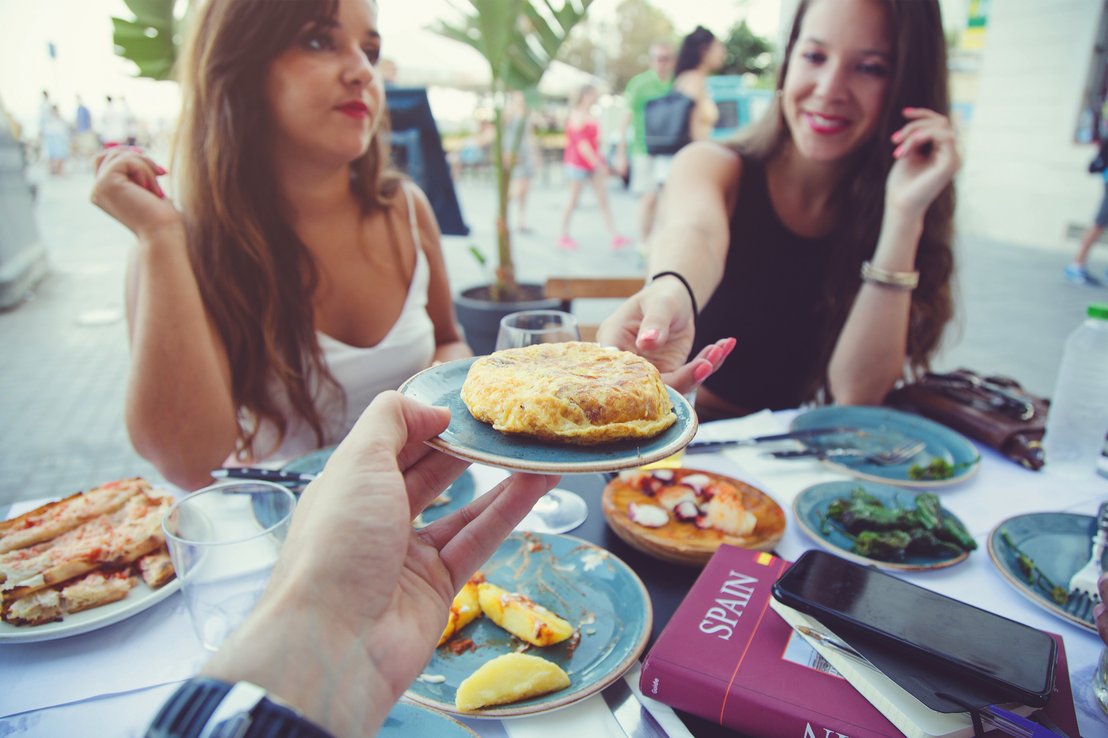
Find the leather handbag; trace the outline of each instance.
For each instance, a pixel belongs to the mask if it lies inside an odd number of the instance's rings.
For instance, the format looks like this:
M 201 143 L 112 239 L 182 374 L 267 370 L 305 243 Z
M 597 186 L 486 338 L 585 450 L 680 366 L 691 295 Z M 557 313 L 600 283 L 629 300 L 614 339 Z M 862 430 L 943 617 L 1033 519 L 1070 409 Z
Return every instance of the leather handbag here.
M 936 421 L 996 449 L 1008 458 L 1031 470 L 1040 470 L 1045 460 L 1041 442 L 1045 429 L 1049 400 L 1033 395 L 1022 388 L 1018 382 L 1008 377 L 983 376 L 971 370 L 961 369 L 946 374 L 928 373 L 919 381 L 897 388 L 886 397 L 886 405 L 913 412 Z

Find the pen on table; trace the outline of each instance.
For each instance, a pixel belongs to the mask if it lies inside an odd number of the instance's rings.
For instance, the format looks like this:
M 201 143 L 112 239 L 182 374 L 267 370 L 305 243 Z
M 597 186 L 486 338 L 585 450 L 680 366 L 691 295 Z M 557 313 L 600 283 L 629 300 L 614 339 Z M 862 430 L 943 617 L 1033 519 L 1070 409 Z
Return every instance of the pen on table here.
M 280 483 L 298 483 L 305 484 L 315 479 L 317 474 L 251 467 L 225 467 L 213 470 L 209 473 L 214 478 L 242 479 L 268 481 Z
M 997 729 L 1006 734 L 1018 738 L 1065 738 L 1065 733 L 1059 734 L 1040 723 L 995 705 L 989 705 L 978 709 L 981 718 Z M 862 654 L 833 635 L 802 625 L 797 625 L 796 631 L 848 657 L 858 661 L 877 671 L 881 671 Z

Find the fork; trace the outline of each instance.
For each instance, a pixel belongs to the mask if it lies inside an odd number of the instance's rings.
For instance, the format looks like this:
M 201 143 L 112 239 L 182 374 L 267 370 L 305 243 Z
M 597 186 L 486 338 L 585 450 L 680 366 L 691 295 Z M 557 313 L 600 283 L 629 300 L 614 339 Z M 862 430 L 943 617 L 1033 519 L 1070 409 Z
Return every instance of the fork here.
M 1070 600 L 1087 601 L 1093 605 L 1102 601 L 1097 588 L 1097 581 L 1101 572 L 1101 564 L 1106 544 L 1108 544 L 1108 501 L 1101 504 L 1098 510 L 1096 521 L 1096 532 L 1092 538 L 1092 549 L 1091 556 L 1087 563 L 1072 576 L 1068 584 Z
M 871 453 L 862 449 L 850 448 L 839 448 L 829 449 L 809 448 L 801 450 L 780 451 L 769 454 L 772 458 L 785 459 L 814 457 L 822 460 L 827 459 L 860 459 L 862 463 L 874 464 L 880 466 L 890 466 L 903 463 L 917 454 L 926 447 L 926 443 L 922 441 L 906 441 L 884 451 Z

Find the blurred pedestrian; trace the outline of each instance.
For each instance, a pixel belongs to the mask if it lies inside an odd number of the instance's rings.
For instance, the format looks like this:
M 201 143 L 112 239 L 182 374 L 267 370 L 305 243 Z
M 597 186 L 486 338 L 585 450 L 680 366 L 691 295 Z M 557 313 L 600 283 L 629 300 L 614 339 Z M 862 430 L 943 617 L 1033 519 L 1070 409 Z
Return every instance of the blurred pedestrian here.
M 674 70 L 673 89 L 695 101 L 690 120 L 690 136 L 693 141 L 708 140 L 719 117 L 719 111 L 710 95 L 707 84 L 707 77 L 721 68 L 726 58 L 726 48 L 709 30 L 699 25 L 683 39 Z
M 622 176 L 627 177 L 629 168 L 631 191 L 640 197 L 640 236 L 644 244 L 653 227 L 657 203 L 657 193 L 665 179 L 665 172 L 659 171 L 661 167 L 647 151 L 645 141 L 644 109 L 648 101 L 665 95 L 670 89 L 674 57 L 673 47 L 667 42 L 659 41 L 651 45 L 649 52 L 649 68 L 631 78 L 623 92 L 628 111 L 621 127 L 614 164 L 615 168 Z M 629 129 L 634 135 L 629 147 L 627 139 Z
M 526 211 L 527 199 L 531 183 L 541 161 L 541 154 L 534 131 L 534 124 L 523 93 L 518 91 L 512 93 L 504 112 L 504 134 L 503 149 L 505 160 L 504 166 L 511 166 L 511 198 L 516 204 L 515 228 L 522 233 L 529 233 L 531 229 L 527 226 Z
M 81 160 L 86 160 L 96 153 L 98 142 L 93 126 L 91 112 L 78 94 L 76 98 L 76 109 L 74 123 L 74 151 Z
M 108 94 L 105 98 L 105 108 L 102 114 L 100 126 L 100 136 L 102 145 L 105 149 L 127 144 L 128 126 L 126 114 L 120 104 Z
M 592 107 L 599 98 L 598 90 L 593 85 L 584 85 L 576 93 L 565 131 L 566 141 L 563 159 L 566 178 L 569 184 L 569 197 L 563 211 L 561 233 L 557 243 L 558 247 L 567 250 L 576 250 L 580 244 L 569 235 L 570 221 L 585 183 L 590 181 L 595 191 L 599 207 L 606 226 L 611 235 L 611 247 L 617 250 L 628 245 L 631 241 L 617 231 L 608 205 L 606 183 L 609 169 L 599 149 L 599 123 L 592 113 Z
M 1090 173 L 1099 174 L 1104 182 L 1105 191 L 1093 220 L 1083 234 L 1074 261 L 1065 267 L 1064 276 L 1070 283 L 1097 286 L 1101 284 L 1100 280 L 1090 274 L 1087 267 L 1088 256 L 1094 243 L 1098 240 L 1108 225 L 1108 138 L 1100 142 L 1098 153 L 1089 166 Z M 1106 271 L 1104 280 L 1108 280 L 1108 271 Z
M 384 57 L 379 60 L 378 69 L 385 87 L 392 87 L 397 85 L 398 71 L 398 65 L 393 59 Z
M 52 105 L 43 126 L 42 135 L 43 149 L 49 163 L 49 170 L 51 174 L 56 176 L 64 173 L 64 168 L 70 152 L 70 131 L 68 125 L 61 115 L 57 105 Z

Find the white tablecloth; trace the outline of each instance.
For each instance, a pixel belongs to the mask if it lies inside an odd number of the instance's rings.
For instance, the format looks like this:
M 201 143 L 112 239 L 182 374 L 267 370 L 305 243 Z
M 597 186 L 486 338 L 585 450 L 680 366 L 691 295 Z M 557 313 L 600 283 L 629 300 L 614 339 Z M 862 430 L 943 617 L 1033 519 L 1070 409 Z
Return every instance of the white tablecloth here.
M 176 594 L 143 613 L 100 630 L 60 640 L 25 644 L 0 644 L 0 736 L 88 735 L 91 725 L 97 735 L 138 736 L 175 684 L 195 672 L 207 657 L 195 640 L 181 596 Z M 983 448 L 983 462 L 977 475 L 962 484 L 939 491 L 944 504 L 968 524 L 982 549 L 957 566 L 933 572 L 904 575 L 906 579 L 1027 624 L 1063 635 L 1083 738 L 1108 737 L 1108 722 L 1092 702 L 1090 680 L 1101 645 L 1097 636 L 1050 615 L 1017 593 L 996 571 L 985 550 L 985 538 L 997 523 L 1015 514 L 1038 511 L 1070 511 L 1093 515 L 1099 502 L 1108 499 L 1108 480 L 1096 476 L 1076 483 L 1026 471 Z M 743 479 L 766 491 L 786 509 L 789 524 L 776 552 L 791 560 L 815 545 L 794 524 L 790 506 L 797 493 L 814 483 L 845 478 L 817 461 L 773 461 L 754 448 L 686 457 L 686 464 Z M 546 715 L 507 721 L 466 721 L 484 736 L 522 738 L 622 736 L 622 732 L 601 697 L 595 696 L 568 708 Z M 785 430 L 792 413 L 766 413 L 702 426 L 699 438 L 732 438 Z M 478 489 L 485 489 L 504 474 L 496 470 L 475 467 Z M 675 738 L 684 730 L 661 705 L 659 716 Z M 33 504 L 13 508 L 12 514 Z

